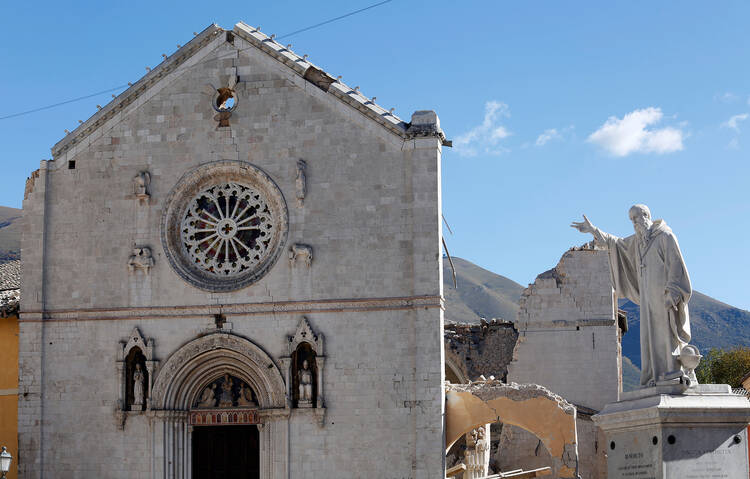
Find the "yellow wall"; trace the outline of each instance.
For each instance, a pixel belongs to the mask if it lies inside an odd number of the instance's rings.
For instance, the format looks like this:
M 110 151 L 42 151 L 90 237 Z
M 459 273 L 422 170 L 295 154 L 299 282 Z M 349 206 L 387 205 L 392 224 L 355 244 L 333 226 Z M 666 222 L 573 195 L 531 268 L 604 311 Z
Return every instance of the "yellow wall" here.
M 5 318 L 0 318 L 0 446 L 6 446 L 13 459 L 10 471 L 7 475 L 8 479 L 16 479 L 16 468 L 18 448 L 17 437 L 18 391 L 18 321 L 16 316 Z

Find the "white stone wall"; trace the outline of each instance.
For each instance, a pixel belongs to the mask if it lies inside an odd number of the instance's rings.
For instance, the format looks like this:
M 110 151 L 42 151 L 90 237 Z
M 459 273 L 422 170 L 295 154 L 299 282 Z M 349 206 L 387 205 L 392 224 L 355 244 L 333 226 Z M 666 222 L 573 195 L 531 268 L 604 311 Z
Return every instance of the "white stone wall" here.
M 535 383 L 543 385 L 575 405 L 598 412 L 608 403 L 618 400 L 621 389 L 621 351 L 618 337 L 617 304 L 612 291 L 607 252 L 593 249 L 574 249 L 565 253 L 555 268 L 542 274 L 523 292 L 516 324 L 519 334 L 513 360 L 509 366 L 508 380 L 521 383 Z M 578 420 L 579 453 L 581 472 L 587 473 L 583 477 L 599 477 L 603 449 L 597 446 L 598 429 L 589 421 Z
M 293 73 L 290 69 L 236 36 L 231 47 L 221 34 L 191 60 L 202 64 L 168 75 L 79 144 L 44 165 L 24 201 L 23 268 L 19 406 L 20 468 L 27 477 L 151 477 L 163 469 L 182 474 L 177 464 L 164 466 L 155 443 L 163 425 L 147 414 L 130 414 L 121 432 L 115 419 L 118 386 L 115 363 L 118 344 L 136 325 L 145 337 L 155 339 L 155 356 L 163 362 L 182 345 L 209 330 L 215 313 L 231 310 L 232 331 L 262 347 L 278 364 L 303 313 L 326 341 L 324 426 L 298 410 L 290 412 L 288 452 L 278 450 L 270 461 L 285 462 L 291 477 L 390 477 L 439 477 L 443 472 L 442 316 L 441 309 L 440 140 L 433 137 L 405 140 Z M 179 278 L 164 257 L 159 226 L 166 197 L 185 172 L 203 163 L 229 159 L 249 162 L 265 171 L 282 190 L 289 212 L 288 246 L 299 241 L 313 247 L 312 267 L 292 266 L 284 254 L 261 281 L 235 292 L 213 293 L 199 290 Z M 215 86 L 236 66 L 238 103 L 227 129 L 218 129 L 211 102 Z M 149 274 L 128 272 L 127 262 L 134 245 L 151 247 L 155 263 Z M 307 193 L 302 209 L 294 205 L 296 160 L 307 162 Z M 150 202 L 143 204 L 133 197 L 133 177 L 142 169 L 151 172 Z

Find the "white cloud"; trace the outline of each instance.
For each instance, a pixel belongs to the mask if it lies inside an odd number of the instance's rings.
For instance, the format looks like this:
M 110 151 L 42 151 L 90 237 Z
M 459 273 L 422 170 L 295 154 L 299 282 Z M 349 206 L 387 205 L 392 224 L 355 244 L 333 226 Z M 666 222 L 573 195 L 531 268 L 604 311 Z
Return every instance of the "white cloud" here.
M 486 103 L 484 117 L 482 123 L 463 134 L 458 136 L 453 142 L 454 148 L 458 153 L 464 156 L 475 156 L 480 153 L 496 155 L 509 151 L 499 142 L 512 134 L 506 127 L 500 124 L 501 118 L 506 118 L 510 116 L 508 107 L 505 103 L 499 102 L 493 100 Z
M 600 146 L 615 156 L 623 157 L 633 153 L 652 153 L 663 154 L 682 150 L 684 134 L 681 129 L 668 126 L 660 129 L 646 128 L 656 124 L 662 119 L 663 114 L 660 108 L 649 107 L 644 109 L 638 109 L 625 115 L 622 119 L 611 117 L 597 130 L 590 135 L 587 140 Z
M 552 128 L 544 130 L 537 138 L 535 142 L 535 146 L 540 147 L 545 145 L 551 141 L 556 140 L 563 140 L 571 134 L 575 128 L 573 124 L 561 129 Z
M 733 130 L 738 133 L 740 132 L 739 123 L 746 120 L 749 116 L 747 112 L 743 114 L 734 115 L 725 122 L 721 124 L 722 127 L 729 128 Z
M 735 137 L 730 140 L 727 146 L 728 149 L 737 150 L 739 149 L 739 143 L 738 138 Z
M 538 146 L 542 146 L 549 142 L 549 141 L 562 138 L 561 134 L 554 128 L 550 128 L 552 129 L 547 129 L 536 138 L 535 145 Z

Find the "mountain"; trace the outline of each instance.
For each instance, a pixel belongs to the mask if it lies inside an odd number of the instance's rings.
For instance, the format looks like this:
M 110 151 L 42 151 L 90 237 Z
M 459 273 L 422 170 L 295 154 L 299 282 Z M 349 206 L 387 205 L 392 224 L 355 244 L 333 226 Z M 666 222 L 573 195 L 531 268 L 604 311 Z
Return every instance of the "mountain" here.
M 727 348 L 735 346 L 750 346 L 750 312 L 728 305 L 694 290 L 688 305 L 690 314 L 691 332 L 693 339 L 691 343 L 697 346 L 703 353 L 714 347 L 719 348 Z M 627 312 L 628 322 L 628 331 L 623 337 L 623 355 L 631 359 L 636 368 L 641 366 L 639 341 L 640 331 L 640 320 L 639 307 L 630 301 L 621 299 L 619 308 Z
M 21 226 L 20 222 L 22 215 L 22 210 L 14 208 L 0 206 L 0 262 L 16 259 L 20 259 Z
M 446 302 L 445 319 L 449 321 L 468 323 L 478 323 L 481 318 L 491 319 L 496 318 L 514 321 L 518 310 L 518 303 L 523 287 L 519 284 L 507 278 L 484 269 L 466 260 L 454 257 L 452 259 L 456 274 L 457 288 L 453 285 L 452 271 L 449 261 L 444 257 L 444 293 Z

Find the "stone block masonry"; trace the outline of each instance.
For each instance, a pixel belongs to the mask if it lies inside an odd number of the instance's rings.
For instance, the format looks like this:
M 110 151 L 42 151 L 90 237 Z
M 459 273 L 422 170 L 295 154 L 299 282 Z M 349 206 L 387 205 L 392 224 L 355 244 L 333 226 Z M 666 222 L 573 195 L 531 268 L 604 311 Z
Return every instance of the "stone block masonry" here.
M 259 477 L 371 477 L 430 478 L 443 476 L 443 360 L 440 163 L 444 138 L 435 112 L 418 112 L 415 129 L 340 82 L 325 84 L 325 72 L 309 76 L 312 65 L 254 29 L 239 23 L 230 34 L 212 25 L 55 146 L 53 154 L 28 181 L 24 201 L 22 313 L 20 327 L 19 469 L 25 477 L 191 477 L 191 433 L 186 414 L 208 383 L 227 372 L 269 394 L 260 398 Z M 163 238 L 180 224 L 165 223 L 170 198 L 193 187 L 236 182 L 245 174 L 241 164 L 254 165 L 278 190 L 287 212 L 265 216 L 275 227 L 284 227 L 278 258 L 253 282 L 239 289 L 211 290 L 211 281 L 191 283 L 175 271 L 166 254 L 188 254 Z M 289 339 L 304 316 L 327 342 L 318 364 L 325 370 L 320 408 L 296 409 L 291 405 Z M 153 378 L 162 402 L 132 413 L 123 403 L 126 373 L 121 351 L 135 327 L 153 346 Z M 206 164 L 239 165 L 237 174 L 223 172 L 188 182 L 185 176 Z M 216 108 L 217 89 L 230 84 L 237 103 L 230 111 Z M 221 234 L 229 238 L 241 224 L 224 222 Z M 193 345 L 214 339 L 216 348 L 200 352 Z M 307 259 L 289 260 L 303 245 Z M 254 364 L 255 377 L 238 365 Z M 298 174 L 299 159 L 305 162 L 304 178 Z M 180 365 L 169 358 L 187 357 Z M 182 384 L 168 379 L 186 377 Z

